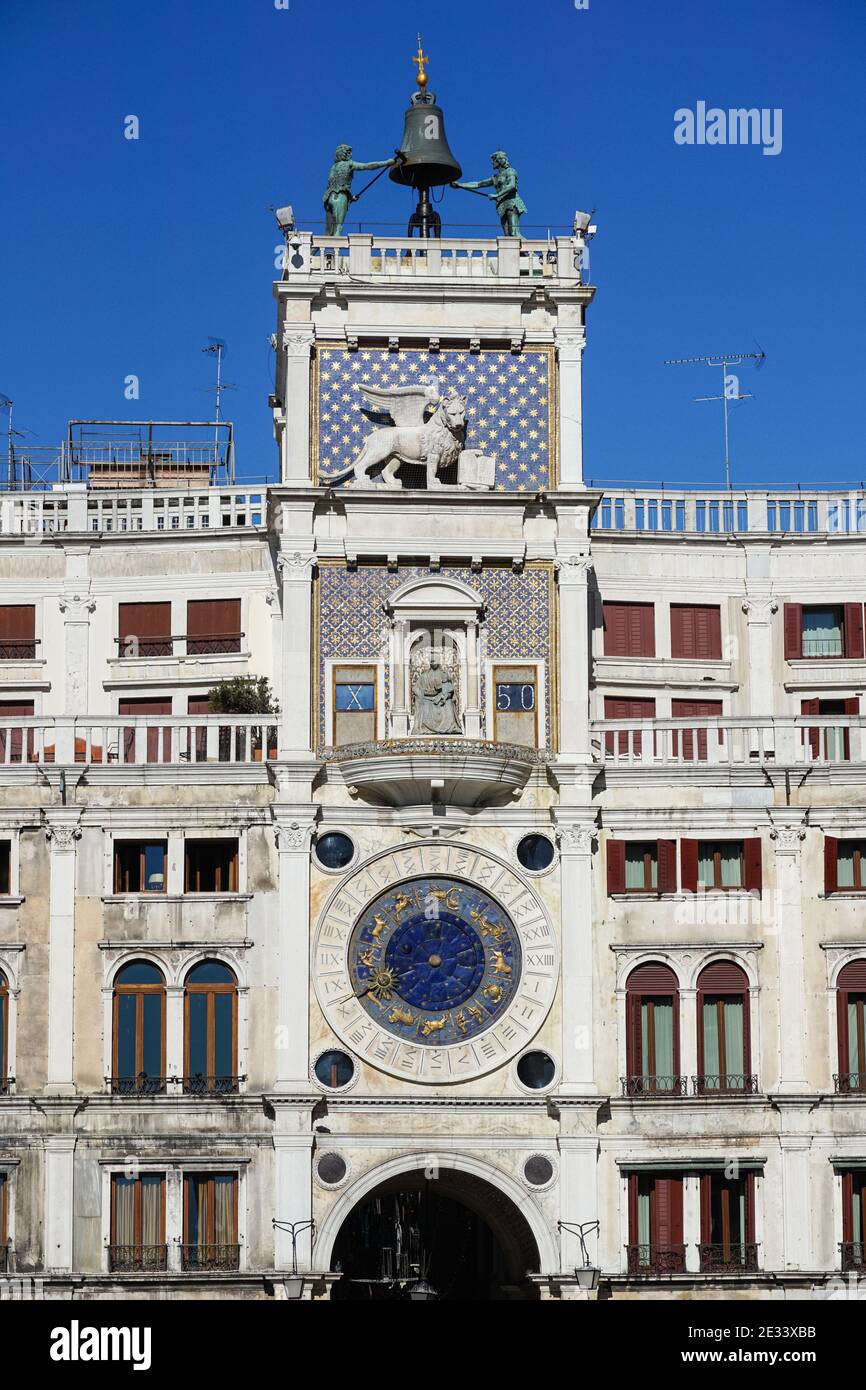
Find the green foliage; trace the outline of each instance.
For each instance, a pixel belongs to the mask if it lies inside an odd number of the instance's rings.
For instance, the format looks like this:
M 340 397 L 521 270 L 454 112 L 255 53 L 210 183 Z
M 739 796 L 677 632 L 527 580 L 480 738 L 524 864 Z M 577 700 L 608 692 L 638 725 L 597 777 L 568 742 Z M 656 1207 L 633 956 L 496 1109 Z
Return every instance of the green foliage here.
M 279 708 L 275 701 L 268 677 L 240 676 L 218 682 L 211 690 L 209 696 L 209 709 L 212 713 L 237 714 L 279 713 Z

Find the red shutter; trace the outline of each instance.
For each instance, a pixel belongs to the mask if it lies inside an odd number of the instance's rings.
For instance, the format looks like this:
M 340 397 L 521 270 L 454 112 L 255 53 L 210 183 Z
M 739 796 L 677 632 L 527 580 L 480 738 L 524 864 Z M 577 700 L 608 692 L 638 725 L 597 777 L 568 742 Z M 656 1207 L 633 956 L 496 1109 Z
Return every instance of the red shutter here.
M 167 602 L 148 603 L 121 603 L 118 607 L 118 621 L 119 655 L 155 656 L 172 654 L 171 629 L 171 604 Z M 138 639 L 138 647 L 131 646 L 131 639 Z
M 866 993 L 866 959 L 858 959 L 845 966 L 840 972 L 837 978 L 837 989 L 850 991 L 858 993 Z
M 680 844 L 680 879 L 682 891 L 696 893 L 698 878 L 698 841 L 694 839 L 681 839 Z
M 621 840 L 609 840 L 607 846 L 607 891 L 608 895 L 625 893 L 625 842 Z
M 627 1061 L 626 1070 L 628 1076 L 637 1076 L 641 1074 L 642 1066 L 641 998 L 639 994 L 628 991 L 626 1000 L 627 1020 L 626 1040 L 627 1050 Z
M 604 703 L 605 719 L 615 720 L 636 719 L 634 720 L 655 719 L 655 700 L 650 698 L 624 698 L 605 696 Z M 617 736 L 619 754 L 628 753 L 628 731 L 623 730 Z M 638 732 L 633 735 L 633 750 L 636 755 L 640 755 L 642 748 L 642 734 Z M 608 732 L 605 740 L 607 753 L 612 754 L 614 750 L 614 732 Z
M 675 893 L 677 888 L 676 851 L 676 841 L 660 840 L 657 843 L 658 867 L 658 892 L 663 893 Z
M 35 605 L 1 605 L 0 610 L 0 660 L 33 659 L 36 655 L 35 642 Z
M 863 603 L 845 603 L 844 608 L 844 653 L 847 658 L 864 658 Z
M 719 700 L 697 700 L 671 699 L 671 718 L 676 719 L 708 719 L 721 718 L 723 714 L 723 702 Z M 690 761 L 695 759 L 694 730 L 683 730 L 683 758 Z M 697 729 L 697 759 L 704 762 L 707 758 L 707 730 Z M 677 757 L 679 730 L 672 733 L 672 752 Z M 724 743 L 724 730 L 720 729 L 717 735 L 719 746 Z
M 804 742 L 808 737 L 811 759 L 816 761 L 820 755 L 821 730 L 817 728 L 812 728 L 802 731 L 801 737 Z M 820 700 L 816 698 L 801 701 L 801 713 L 805 715 L 820 715 Z
M 655 657 L 655 612 L 653 604 L 641 605 L 642 613 L 642 647 L 638 655 L 650 658 Z
M 841 972 L 836 989 L 837 1023 L 837 1045 L 839 1074 L 844 1075 L 849 1072 L 848 1022 L 847 999 L 847 992 L 841 984 Z
M 852 697 L 847 697 L 844 702 L 846 715 L 859 715 L 860 711 L 860 704 L 859 697 L 856 696 Z
M 671 646 L 671 658 L 687 658 L 690 654 L 689 648 L 688 617 L 691 610 L 683 605 L 671 605 L 670 614 Z
M 155 698 L 119 699 L 118 714 L 130 716 L 147 716 L 172 715 L 172 701 L 170 699 Z M 163 727 L 162 754 L 160 758 L 159 727 L 152 727 L 147 730 L 146 741 L 146 757 L 148 762 L 171 762 L 171 731 L 169 727 Z M 123 730 L 124 740 L 123 761 L 127 763 L 135 760 L 135 732 L 133 726 Z
M 651 657 L 655 655 L 654 631 L 654 604 L 603 601 L 604 651 L 605 656 L 634 657 Z
M 712 1237 L 712 1173 L 703 1173 L 700 1179 L 701 1243 L 711 1243 Z M 703 1074 L 703 1063 L 699 1060 L 699 1072 Z
M 744 844 L 744 869 L 745 887 L 747 891 L 756 891 L 760 894 L 762 887 L 762 842 L 760 837 L 745 839 Z
M 653 1234 L 653 1244 L 661 1249 L 683 1245 L 682 1176 L 676 1175 L 655 1178 L 655 1230 Z
M 838 838 L 825 835 L 824 844 L 824 890 L 826 895 L 837 891 L 838 886 L 837 873 L 838 851 Z
M 687 605 L 673 604 L 671 608 L 671 654 L 673 658 L 712 660 L 721 658 L 721 611 L 718 605 Z
M 218 652 L 240 652 L 240 618 L 241 614 L 240 599 L 209 599 L 205 600 L 189 600 L 187 604 L 187 654 L 204 654 Z
M 700 659 L 713 660 L 722 658 L 721 623 L 721 611 L 719 606 L 705 606 L 696 610 L 696 631 L 697 655 Z
M 784 608 L 784 656 L 786 660 L 796 659 L 802 656 L 803 604 L 785 603 Z
M 842 1197 L 843 1201 L 842 1220 L 842 1238 L 845 1243 L 851 1242 L 853 1238 L 852 1210 L 853 1206 L 853 1175 L 851 1171 L 842 1173 Z M 846 1065 L 842 1070 L 848 1070 Z

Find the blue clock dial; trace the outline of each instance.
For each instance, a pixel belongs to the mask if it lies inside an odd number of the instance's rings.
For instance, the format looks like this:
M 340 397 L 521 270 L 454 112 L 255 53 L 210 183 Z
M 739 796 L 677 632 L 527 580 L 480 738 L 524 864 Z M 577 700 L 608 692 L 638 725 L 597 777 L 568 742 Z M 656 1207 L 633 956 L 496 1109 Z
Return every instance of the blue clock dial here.
M 369 905 L 355 927 L 350 941 L 349 964 L 353 991 L 370 1017 L 402 1038 L 431 1046 L 446 1046 L 477 1035 L 496 1021 L 511 1003 L 520 978 L 521 950 L 517 929 L 502 907 L 480 888 L 460 880 L 434 877 L 411 880 L 380 895 Z

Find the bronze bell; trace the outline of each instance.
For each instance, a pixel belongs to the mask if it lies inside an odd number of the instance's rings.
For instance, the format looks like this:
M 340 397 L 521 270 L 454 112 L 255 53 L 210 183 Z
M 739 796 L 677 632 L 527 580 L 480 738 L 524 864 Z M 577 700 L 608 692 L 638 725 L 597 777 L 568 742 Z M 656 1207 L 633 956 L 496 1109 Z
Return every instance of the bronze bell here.
M 445 133 L 443 112 L 435 102 L 435 95 L 422 90 L 413 94 L 412 103 L 405 113 L 404 130 L 400 150 L 405 157 L 404 162 L 394 165 L 388 175 L 395 182 L 421 191 L 439 185 L 445 185 L 461 177 L 462 169 L 450 150 Z

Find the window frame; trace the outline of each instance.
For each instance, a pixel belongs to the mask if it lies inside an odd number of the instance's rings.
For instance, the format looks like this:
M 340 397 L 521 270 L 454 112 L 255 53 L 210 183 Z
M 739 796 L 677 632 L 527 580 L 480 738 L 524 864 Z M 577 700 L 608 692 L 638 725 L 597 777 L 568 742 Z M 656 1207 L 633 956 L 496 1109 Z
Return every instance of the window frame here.
M 191 1039 L 190 1018 L 190 995 L 203 994 L 207 996 L 205 1029 L 206 1033 L 207 1071 L 204 1077 L 206 1095 L 217 1089 L 213 1083 L 220 1079 L 234 1081 L 238 1076 L 238 982 L 234 971 L 224 962 L 215 958 L 194 962 L 187 971 L 184 980 L 184 997 L 183 1088 L 187 1091 L 193 1078 L 189 1061 Z M 216 1073 L 215 1064 L 217 1035 L 216 1028 L 216 1008 L 215 997 L 219 994 L 232 996 L 231 1019 L 231 1062 L 232 1070 L 228 1078 L 222 1078 Z M 207 963 L 216 963 L 234 976 L 231 982 L 191 984 L 188 977 L 198 966 Z
M 128 839 L 117 837 L 112 840 L 112 895 L 117 896 L 139 895 L 156 898 L 168 892 L 168 839 L 146 838 L 132 838 Z M 163 849 L 162 866 L 163 884 L 162 888 L 148 888 L 144 886 L 146 882 L 145 871 L 146 849 L 159 845 Z M 138 870 L 139 888 L 128 888 L 121 885 L 122 871 L 119 861 L 127 847 L 138 847 L 139 866 Z
M 721 624 L 721 604 L 713 604 L 682 602 L 670 602 L 669 609 L 670 655 L 672 660 L 707 661 L 723 661 L 724 645 Z M 708 645 L 719 648 L 710 655 L 699 653 L 698 648 L 697 628 L 698 614 L 705 614 L 708 634 Z M 685 647 L 689 644 L 684 640 L 675 642 L 675 632 L 679 638 L 684 639 L 686 630 L 685 618 L 687 614 L 691 615 L 692 629 L 692 651 L 675 650 L 675 647 Z M 674 617 L 675 612 L 682 616 L 676 625 Z
M 680 1020 L 681 1004 L 679 980 L 672 968 L 664 962 L 649 960 L 632 968 L 625 981 L 626 1025 L 626 1094 L 630 1096 L 676 1096 L 682 1094 L 683 1077 L 681 1073 L 681 1035 Z M 654 1007 L 649 1011 L 647 1028 L 649 1059 L 643 1056 L 642 1019 L 644 1003 L 649 1007 L 654 1005 L 654 1000 L 670 1000 L 672 1011 L 672 1058 L 671 1087 L 659 1090 L 658 1085 L 645 1085 L 651 1079 L 658 1081 L 659 1075 L 655 1044 Z M 650 974 L 652 970 L 664 971 L 666 979 L 654 982 Z M 639 1083 L 639 1089 L 635 1089 L 635 1082 Z
M 751 1002 L 751 988 L 748 975 L 739 962 L 723 958 L 708 962 L 699 972 L 696 982 L 696 1031 L 698 1076 L 694 1079 L 701 1095 L 737 1095 L 749 1093 L 752 1075 Z M 704 1008 L 709 999 L 716 1001 L 719 1048 L 719 1078 L 743 1075 L 743 1087 L 722 1086 L 706 1089 L 705 1030 Z M 726 1054 L 726 1034 L 724 1026 L 724 1002 L 729 999 L 739 999 L 742 1007 L 743 1049 L 743 1069 L 740 1073 L 729 1070 Z M 737 984 L 714 985 L 709 977 L 723 966 L 737 976 Z
M 241 835 L 216 836 L 185 837 L 183 843 L 183 893 L 192 897 L 237 895 L 241 890 Z M 229 882 L 228 887 L 196 888 L 191 886 L 193 874 L 190 862 L 190 856 L 201 852 L 202 845 L 213 846 L 231 843 L 234 847 L 228 872 Z M 199 868 L 199 881 L 202 874 Z
M 656 601 L 614 599 L 602 598 L 602 636 L 603 656 L 615 660 L 639 660 L 656 659 Z M 642 650 L 613 651 L 609 649 L 608 635 L 611 630 L 607 621 L 609 609 L 623 610 L 628 609 L 638 613 L 639 640 L 637 644 Z M 626 616 L 625 639 L 623 646 L 630 647 L 633 634 L 628 627 L 629 620 Z
M 119 1024 L 119 1000 L 121 995 L 132 994 L 136 999 L 135 1026 L 135 1070 L 130 1080 L 135 1081 L 145 1072 L 144 1063 L 144 996 L 156 994 L 161 997 L 161 1053 L 159 1079 L 164 1080 L 166 1072 L 167 1019 L 167 990 L 165 973 L 160 965 L 146 958 L 137 957 L 125 961 L 119 966 L 112 983 L 112 1030 L 111 1075 L 114 1083 L 126 1079 L 120 1076 L 118 1061 L 120 1039 Z M 139 963 L 148 964 L 161 973 L 161 983 L 139 984 L 124 984 L 120 977 L 125 969 Z
M 0 1012 L 0 1094 L 6 1094 L 11 1079 L 9 1075 L 9 1048 L 10 1010 L 12 991 L 6 970 L 0 964 Z
M 207 1239 L 195 1242 L 200 1247 L 213 1249 L 222 1246 L 237 1249 L 237 1269 L 241 1266 L 241 1244 L 239 1226 L 239 1203 L 240 1173 L 232 1168 L 212 1168 L 202 1169 L 192 1166 L 182 1171 L 182 1267 L 188 1270 L 196 1267 L 187 1263 L 189 1257 L 186 1253 L 194 1246 L 190 1238 L 190 1202 L 194 1182 L 209 1184 L 211 1191 L 207 1214 Z M 232 1241 L 218 1241 L 214 1238 L 216 1231 L 216 1204 L 215 1200 L 216 1184 L 215 1179 L 228 1178 L 232 1184 Z
M 143 1249 L 142 1232 L 142 1215 L 143 1197 L 142 1180 L 146 1178 L 158 1178 L 160 1187 L 160 1239 L 157 1244 L 167 1249 L 166 1232 L 166 1199 L 167 1175 L 165 1171 L 150 1171 L 146 1170 L 130 1176 L 122 1171 L 109 1173 L 110 1204 L 109 1225 L 109 1247 L 118 1248 L 120 1243 L 115 1239 L 117 1232 L 117 1219 L 116 1206 L 119 1187 L 118 1180 L 134 1183 L 133 1209 L 133 1233 L 135 1237 L 130 1248 L 135 1249 Z
M 706 892 L 745 892 L 745 840 L 698 840 L 698 890 Z M 726 885 L 721 882 L 722 850 L 733 845 L 739 845 L 739 882 L 735 885 L 730 884 Z M 700 877 L 700 860 L 708 856 L 701 854 L 701 847 L 713 845 L 713 872 L 714 882 L 710 884 L 703 883 Z

